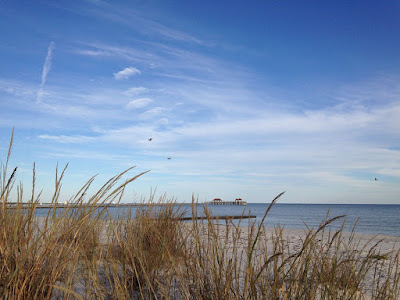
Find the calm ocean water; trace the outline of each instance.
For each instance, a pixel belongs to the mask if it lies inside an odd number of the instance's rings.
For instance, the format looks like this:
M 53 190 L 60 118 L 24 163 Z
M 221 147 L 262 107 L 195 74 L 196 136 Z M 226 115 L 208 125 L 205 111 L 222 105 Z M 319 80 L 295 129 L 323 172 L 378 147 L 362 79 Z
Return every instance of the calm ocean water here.
M 359 219 L 356 228 L 356 232 L 372 234 L 378 234 L 400 236 L 400 205 L 380 205 L 336 204 L 332 205 L 324 204 L 278 204 L 274 205 L 267 217 L 265 223 L 267 227 L 273 227 L 279 224 L 283 227 L 289 228 L 306 229 L 305 223 L 310 227 L 316 228 L 324 219 L 328 211 L 330 218 L 341 215 L 346 215 L 346 222 L 345 231 L 351 231 L 357 219 Z M 210 205 L 214 215 L 236 215 L 242 213 L 244 208 L 247 214 L 250 212 L 258 218 L 255 220 L 260 222 L 269 204 L 258 204 L 250 203 L 244 207 L 231 205 L 227 206 L 222 206 Z M 332 228 L 339 228 L 342 224 L 343 220 L 338 220 L 332 226 Z
M 286 228 L 302 229 L 306 229 L 306 226 L 317 228 L 324 219 L 329 211 L 329 217 L 332 218 L 341 215 L 346 215 L 346 220 L 345 231 L 351 231 L 358 218 L 358 222 L 355 231 L 361 233 L 400 236 L 400 205 L 365 205 L 351 204 L 347 205 L 341 204 L 282 204 L 278 203 L 273 206 L 266 219 L 265 224 L 268 227 L 273 227 L 279 225 Z M 251 214 L 256 216 L 255 222 L 260 222 L 269 204 L 262 204 L 248 203 L 247 206 L 225 205 L 206 205 L 211 209 L 214 216 L 226 216 L 241 215 L 244 211 L 245 215 Z M 186 211 L 186 216 L 191 216 L 191 205 L 180 205 L 180 209 Z M 332 229 L 338 229 L 342 224 L 343 218 L 330 225 Z M 48 209 L 38 209 L 37 215 L 45 215 Z M 116 208 L 109 208 L 110 213 L 115 216 L 118 214 Z M 248 220 L 241 220 L 241 226 L 248 226 Z M 118 211 L 130 209 L 134 212 L 135 206 L 128 208 L 119 208 Z M 202 215 L 202 205 L 198 206 L 198 215 Z

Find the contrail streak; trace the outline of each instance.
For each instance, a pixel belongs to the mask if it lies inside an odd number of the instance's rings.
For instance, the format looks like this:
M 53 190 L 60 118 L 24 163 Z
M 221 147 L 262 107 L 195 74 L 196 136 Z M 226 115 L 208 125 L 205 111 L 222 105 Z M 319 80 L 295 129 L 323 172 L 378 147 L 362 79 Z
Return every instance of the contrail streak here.
M 43 66 L 41 82 L 39 90 L 37 94 L 37 103 L 38 103 L 42 102 L 43 92 L 44 86 L 46 81 L 47 75 L 49 72 L 51 68 L 52 60 L 52 55 L 54 47 L 54 42 L 51 42 L 48 48 L 47 55 Z

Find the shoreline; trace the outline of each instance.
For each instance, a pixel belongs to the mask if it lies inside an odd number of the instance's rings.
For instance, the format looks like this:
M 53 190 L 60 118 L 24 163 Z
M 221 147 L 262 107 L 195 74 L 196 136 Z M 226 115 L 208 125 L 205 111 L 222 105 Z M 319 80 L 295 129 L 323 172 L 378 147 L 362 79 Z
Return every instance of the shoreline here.
M 283 274 L 292 267 L 297 268 L 298 264 L 307 262 L 310 255 L 314 271 L 319 272 L 320 261 L 324 263 L 324 268 L 330 270 L 332 263 L 343 267 L 344 272 L 354 267 L 360 268 L 359 272 L 363 272 L 363 264 L 369 264 L 373 260 L 380 260 L 372 266 L 378 266 L 379 275 L 375 274 L 373 269 L 365 271 L 365 275 L 361 275 L 353 280 L 361 280 L 360 285 L 356 290 L 362 295 L 362 299 L 372 299 L 376 286 L 381 280 L 389 282 L 398 275 L 393 275 L 391 270 L 399 268 L 400 237 L 356 233 L 340 232 L 337 239 L 333 238 L 336 232 L 327 230 L 319 232 L 312 237 L 311 242 L 307 242 L 308 229 L 297 229 L 273 227 L 261 227 L 261 235 L 256 245 L 253 243 L 258 227 L 244 226 L 224 225 L 213 222 L 172 222 L 178 225 L 176 233 L 181 232 L 176 236 L 182 236 L 185 242 L 180 250 L 192 256 L 180 256 L 179 250 L 176 257 L 170 257 L 171 262 L 184 262 L 179 266 L 188 268 L 184 273 L 180 273 L 180 269 L 169 269 L 175 272 L 163 274 L 170 279 L 179 280 L 190 287 L 190 280 L 195 281 L 198 263 L 205 263 L 201 269 L 207 277 L 215 275 L 215 271 L 220 270 L 224 272 L 233 271 L 228 267 L 233 261 L 235 270 L 234 275 L 237 282 L 237 292 L 243 292 L 247 272 L 248 252 L 252 244 L 254 252 L 251 267 L 254 272 L 263 264 L 273 257 L 277 257 L 276 262 L 279 266 L 279 256 L 294 262 L 284 265 Z M 136 259 L 143 259 L 142 263 L 152 263 L 155 257 L 162 257 L 160 242 L 153 243 L 159 239 L 167 238 L 162 242 L 167 243 L 172 239 L 168 226 L 158 227 L 150 222 L 153 218 L 138 219 L 140 225 L 122 220 L 113 219 L 106 221 L 98 220 L 99 232 L 93 232 L 99 239 L 98 249 L 110 254 L 114 253 L 112 264 L 125 261 L 125 256 L 130 257 L 134 252 Z M 105 271 L 99 267 L 110 262 L 110 256 L 103 256 L 90 252 L 95 258 L 94 272 Z M 85 286 L 79 281 L 74 290 L 77 295 L 84 296 L 87 288 L 92 290 L 93 286 Z M 72 242 L 84 242 L 75 238 L 75 234 L 88 225 L 89 229 L 94 227 L 85 221 L 77 227 L 76 233 L 72 232 Z M 297 285 L 296 281 L 281 282 L 282 292 L 284 287 L 296 289 Z M 47 219 L 43 216 L 35 216 L 36 221 L 40 228 Z M 336 270 L 336 276 L 345 280 L 351 280 L 351 276 L 347 277 Z M 122 239 L 113 239 L 114 234 L 108 231 L 111 226 Z M 70 278 L 79 278 L 85 274 L 80 269 Z M 79 255 L 71 258 L 71 265 L 83 257 Z M 330 288 L 321 281 L 321 289 Z M 107 280 L 103 275 L 99 275 L 98 280 Z M 176 289 L 178 285 L 171 284 L 168 288 Z M 133 247 L 127 252 L 122 251 L 126 247 Z M 117 267 L 115 275 L 122 276 Z M 186 278 L 184 274 L 188 275 L 191 270 L 192 277 Z M 105 286 L 107 290 L 113 282 L 109 282 Z M 65 224 L 74 228 L 75 223 L 69 223 Z M 137 243 L 143 243 L 142 248 L 137 248 Z M 324 271 L 325 278 L 329 277 L 329 272 Z M 153 282 L 146 279 L 140 278 L 149 284 Z M 161 271 L 165 265 L 161 263 L 159 267 Z M 297 255 L 302 257 L 296 263 Z M 86 247 L 79 251 L 89 251 Z M 334 240 L 333 247 L 328 244 Z M 259 284 L 269 282 L 261 280 Z M 63 225 L 56 228 L 63 230 Z M 308 276 L 315 276 L 311 271 Z M 317 281 L 319 277 L 311 277 Z M 350 287 L 348 291 L 356 291 Z M 397 254 L 397 260 L 392 260 Z M 298 278 L 299 273 L 292 278 Z M 63 231 L 69 232 L 68 227 Z M 353 276 L 358 276 L 356 271 Z M 345 265 L 349 262 L 349 268 Z
M 380 260 L 379 267 L 379 278 L 387 279 L 392 277 L 388 275 L 393 268 L 400 269 L 400 261 L 397 256 L 400 254 L 400 237 L 346 232 L 341 232 L 339 239 L 342 242 L 337 246 L 329 247 L 329 242 L 335 234 L 335 230 L 329 231 L 320 231 L 313 240 L 314 250 L 324 256 L 330 257 L 334 260 L 337 255 L 343 262 L 354 259 L 365 260 L 369 257 Z M 289 256 L 301 253 L 309 230 L 305 229 L 282 228 L 272 227 L 264 227 L 258 244 L 255 250 L 255 255 L 261 257 L 266 254 L 272 257 L 277 251 L 277 241 L 283 251 Z M 249 226 L 231 227 L 227 233 L 227 225 L 217 224 L 218 238 L 226 249 L 227 256 L 233 252 L 246 253 L 251 232 Z M 365 273 L 366 274 L 361 286 L 364 292 L 361 298 L 367 300 L 372 299 L 372 291 L 377 279 L 373 268 Z M 240 236 L 239 241 L 233 242 L 234 230 L 240 230 Z M 204 242 L 207 241 L 208 232 L 206 224 L 204 224 L 203 235 Z M 242 269 L 245 269 L 245 262 L 242 260 Z M 394 265 L 391 265 L 396 256 L 398 261 L 394 260 Z M 227 241 L 227 236 L 230 236 Z
M 377 244 L 376 250 L 382 252 L 393 252 L 400 251 L 400 236 L 386 235 L 378 234 L 374 235 L 374 234 L 365 233 L 354 231 L 354 233 L 350 232 L 342 231 L 342 237 L 346 239 L 350 239 L 353 235 L 353 240 L 360 242 L 358 248 L 366 245 L 367 244 L 370 246 Z M 308 229 L 288 228 L 282 228 L 282 234 L 286 241 L 294 246 L 299 245 L 309 231 Z M 273 236 L 280 227 L 264 227 L 263 234 L 269 237 Z M 250 227 L 251 226 L 245 225 L 240 225 L 242 226 L 237 226 L 245 236 Z M 217 224 L 224 234 L 226 224 Z M 329 230 L 325 230 L 323 234 L 326 238 L 328 236 Z M 337 231 L 331 229 L 331 236 Z M 322 237 L 322 233 L 318 233 L 318 236 Z M 232 227 L 232 225 L 227 225 Z
M 375 234 L 362 233 L 355 231 L 354 234 L 354 240 L 360 241 L 360 246 L 363 246 L 368 243 L 371 246 L 375 244 L 380 241 L 381 241 L 377 246 L 377 250 L 382 252 L 399 251 L 400 249 L 400 236 L 384 235 L 380 234 L 374 235 Z M 296 241 L 296 237 L 303 237 L 307 234 L 307 229 L 283 228 L 283 232 L 286 237 L 292 242 Z M 350 232 L 343 231 L 342 236 L 348 240 L 353 234 Z M 266 227 L 266 229 L 270 234 L 276 229 L 273 227 Z M 334 234 L 336 230 L 331 230 L 332 234 Z M 327 231 L 325 231 L 325 235 L 327 235 Z

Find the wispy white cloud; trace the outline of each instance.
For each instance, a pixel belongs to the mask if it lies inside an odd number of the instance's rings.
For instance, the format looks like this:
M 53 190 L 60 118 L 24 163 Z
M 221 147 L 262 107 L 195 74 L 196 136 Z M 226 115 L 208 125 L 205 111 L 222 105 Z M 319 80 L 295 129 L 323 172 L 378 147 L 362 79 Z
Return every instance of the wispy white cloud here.
M 168 39 L 185 42 L 198 44 L 204 46 L 209 44 L 185 32 L 174 29 L 173 29 L 155 21 L 149 20 L 141 19 L 141 22 L 146 24 L 148 29 L 154 32 L 155 33 L 159 34 Z
M 378 77 L 369 79 L 357 84 L 349 83 L 342 86 L 337 90 L 333 97 L 340 102 L 340 107 L 359 106 L 378 106 L 393 102 L 399 102 L 400 92 L 399 76 L 381 75 Z
M 37 93 L 37 100 L 36 98 L 37 103 L 43 102 L 42 101 L 42 99 L 45 93 L 44 92 L 44 87 L 46 82 L 47 76 L 50 70 L 51 70 L 52 62 L 53 51 L 55 46 L 54 42 L 51 42 L 48 48 L 47 54 L 43 67 L 41 81 L 40 87 Z
M 399 133 L 392 128 L 399 112 L 398 106 L 373 107 L 367 111 L 360 108 L 341 110 L 335 107 L 304 112 L 262 112 L 249 118 L 235 114 L 229 119 L 194 120 L 190 122 L 167 124 L 167 131 L 158 129 L 159 116 L 166 112 L 170 115 L 174 111 L 160 107 L 148 110 L 140 119 L 142 124 L 125 127 L 121 126 L 111 129 L 104 126 L 94 136 L 52 136 L 54 142 L 76 144 L 85 142 L 87 137 L 91 144 L 102 143 L 104 153 L 112 145 L 130 152 L 134 149 L 139 158 L 126 157 L 117 161 L 122 166 L 131 166 L 133 161 L 159 175 L 165 175 L 183 178 L 190 184 L 190 177 L 220 178 L 220 184 L 228 190 L 238 188 L 234 178 L 239 178 L 244 189 L 254 185 L 256 192 L 249 192 L 245 198 L 257 200 L 257 193 L 264 193 L 263 187 L 267 181 L 270 189 L 288 188 L 308 199 L 316 199 L 332 187 L 362 191 L 370 191 L 372 179 L 364 176 L 385 176 L 397 181 L 400 175 L 399 150 L 387 150 L 385 146 L 398 143 Z M 379 143 L 369 137 L 380 133 L 383 128 L 374 128 L 380 124 L 384 128 L 390 129 Z M 173 171 L 171 171 L 171 162 L 166 160 L 168 156 L 173 156 Z M 219 190 L 213 183 L 209 183 L 209 190 Z M 383 185 L 390 189 L 390 183 L 381 179 Z M 365 201 L 372 201 L 373 195 L 368 196 Z M 148 137 L 154 137 L 152 143 L 148 142 Z M 333 195 L 329 201 L 335 201 Z M 364 175 L 358 177 L 357 172 Z M 320 189 L 315 191 L 315 185 Z
M 141 98 L 139 99 L 133 100 L 129 102 L 126 106 L 127 109 L 130 110 L 131 110 L 144 107 L 151 103 L 153 100 L 149 98 Z
M 123 92 L 124 94 L 129 96 L 133 96 L 145 93 L 149 91 L 148 89 L 142 86 L 138 86 L 140 87 L 133 87 Z
M 5 79 L 1 78 L 0 81 L 0 91 L 19 98 L 19 97 L 24 98 L 29 98 L 33 97 L 37 95 L 37 85 L 30 83 L 22 83 L 18 81 L 14 80 Z
M 246 72 L 237 65 L 226 65 L 223 60 L 214 58 L 203 54 L 193 49 L 189 50 L 183 49 L 177 45 L 168 45 L 157 42 L 150 42 L 141 40 L 137 42 L 137 47 L 131 47 L 102 43 L 80 43 L 77 48 L 72 50 L 75 54 L 95 57 L 102 57 L 124 59 L 134 64 L 148 67 L 153 70 L 152 74 L 159 76 L 188 81 L 211 83 L 215 84 L 222 81 L 228 82 L 234 77 L 238 78 Z M 151 68 L 156 64 L 157 68 Z
M 114 77 L 116 80 L 127 79 L 134 75 L 141 74 L 141 71 L 138 69 L 134 67 L 128 67 L 116 73 L 114 73 Z
M 157 107 L 140 114 L 139 117 L 140 119 L 145 120 L 151 119 L 155 117 L 160 115 L 161 114 L 165 111 L 165 108 L 161 107 Z
M 162 125 L 167 125 L 169 122 L 168 118 L 162 118 L 158 120 L 157 123 L 157 124 Z
M 83 136 L 82 135 L 76 136 L 56 135 L 39 135 L 38 137 L 41 139 L 54 141 L 60 143 L 74 144 L 76 143 L 81 144 L 79 143 L 84 143 L 96 140 L 96 138 L 95 137 Z
M 150 65 L 155 59 L 157 60 L 160 58 L 154 54 L 147 51 L 136 48 L 124 46 L 116 46 L 105 43 L 88 43 L 79 43 L 78 47 L 71 50 L 71 52 L 77 54 L 96 58 L 97 57 L 117 58 L 124 59 L 130 62 L 141 63 L 146 63 Z
M 98 2 L 97 5 L 98 9 L 91 9 L 87 11 L 88 14 L 121 24 L 142 34 L 156 36 L 164 38 L 164 39 L 206 46 L 210 44 L 184 31 L 172 28 L 171 26 L 167 26 L 147 17 L 146 18 L 140 15 L 138 11 L 125 7 L 117 6 L 102 2 Z

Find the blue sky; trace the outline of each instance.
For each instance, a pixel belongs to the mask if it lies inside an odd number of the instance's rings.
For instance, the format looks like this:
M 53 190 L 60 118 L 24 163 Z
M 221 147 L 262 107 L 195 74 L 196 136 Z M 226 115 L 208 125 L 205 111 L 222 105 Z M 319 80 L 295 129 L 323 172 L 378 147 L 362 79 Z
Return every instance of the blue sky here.
M 93 175 L 98 174 L 97 186 L 128 167 L 136 166 L 129 175 L 151 170 L 128 187 L 124 201 L 130 202 L 155 190 L 183 202 L 190 201 L 193 193 L 202 202 L 218 197 L 228 201 L 240 197 L 250 202 L 267 202 L 282 191 L 287 191 L 281 202 L 320 203 L 400 203 L 400 1 L 392 1 L 232 1 L 18 1 L 2 0 L 0 5 L 0 154 L 4 164 L 11 131 L 15 126 L 15 139 L 11 166 L 19 166 L 17 179 L 29 190 L 33 162 L 36 162 L 38 186 L 43 189 L 43 202 L 52 192 L 56 165 L 69 164 L 61 196 L 67 198 Z

